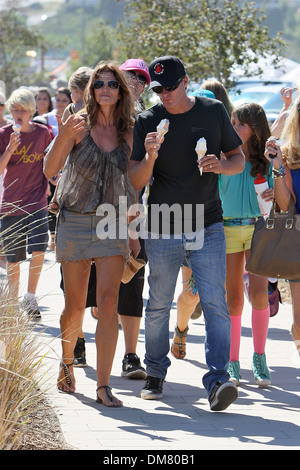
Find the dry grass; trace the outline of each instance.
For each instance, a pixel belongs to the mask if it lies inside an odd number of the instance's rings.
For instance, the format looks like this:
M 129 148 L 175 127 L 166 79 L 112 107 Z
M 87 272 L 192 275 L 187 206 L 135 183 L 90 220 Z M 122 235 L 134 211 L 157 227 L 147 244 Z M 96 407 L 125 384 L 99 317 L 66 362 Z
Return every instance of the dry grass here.
M 39 340 L 39 333 L 35 328 L 35 324 L 30 321 L 26 312 L 22 311 L 18 303 L 9 300 L 7 277 L 0 277 L 0 450 L 65 450 L 70 448 L 65 442 L 58 419 L 45 394 L 47 382 L 46 373 L 42 371 L 42 365 L 45 355 L 45 351 Z M 12 243 L 19 246 L 24 243 L 22 239 L 20 230 L 21 224 L 16 224 L 1 234 L 8 241 L 13 233 Z M 0 267 L 6 269 L 5 253 L 2 246 L 0 246 Z M 41 219 L 42 225 L 45 219 Z
M 39 345 L 34 330 L 25 313 L 21 311 L 17 305 L 9 301 L 6 282 L 2 280 L 0 286 L 0 450 L 14 450 L 18 449 L 26 431 L 26 424 L 30 421 L 30 417 L 41 405 L 42 393 L 40 387 L 43 377 L 40 371 L 43 357 L 39 350 Z
M 28 422 L 23 426 L 22 433 L 18 439 L 18 450 L 75 450 L 67 444 L 64 438 L 58 418 L 46 396 L 37 403 L 37 406 L 28 413 Z

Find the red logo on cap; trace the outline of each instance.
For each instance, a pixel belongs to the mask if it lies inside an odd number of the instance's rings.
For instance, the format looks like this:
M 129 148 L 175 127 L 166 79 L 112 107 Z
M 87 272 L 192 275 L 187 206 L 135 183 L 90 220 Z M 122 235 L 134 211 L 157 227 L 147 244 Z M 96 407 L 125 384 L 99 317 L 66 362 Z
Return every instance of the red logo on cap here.
M 164 66 L 162 64 L 158 63 L 157 63 L 154 68 L 154 73 L 158 75 L 162 74 L 164 71 Z

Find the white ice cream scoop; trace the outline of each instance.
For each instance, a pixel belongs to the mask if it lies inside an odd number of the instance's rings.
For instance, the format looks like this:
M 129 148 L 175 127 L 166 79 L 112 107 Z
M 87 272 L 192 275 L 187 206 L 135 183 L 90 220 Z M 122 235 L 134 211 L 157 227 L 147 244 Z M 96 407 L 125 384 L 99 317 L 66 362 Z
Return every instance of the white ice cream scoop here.
M 164 135 L 168 132 L 169 128 L 169 120 L 167 119 L 163 119 L 159 124 L 157 127 L 158 137 L 159 137 L 159 141 L 160 143 Z
M 18 134 L 21 132 L 21 125 L 14 123 L 12 127 L 14 132 Z

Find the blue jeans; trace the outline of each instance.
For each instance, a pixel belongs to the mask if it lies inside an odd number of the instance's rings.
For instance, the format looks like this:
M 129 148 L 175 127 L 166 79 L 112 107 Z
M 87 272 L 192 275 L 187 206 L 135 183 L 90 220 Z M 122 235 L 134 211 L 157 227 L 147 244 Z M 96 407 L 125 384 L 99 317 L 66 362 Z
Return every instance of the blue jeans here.
M 204 243 L 202 248 L 192 249 L 184 234 L 179 238 L 164 239 L 159 236 L 145 240 L 146 251 L 149 264 L 149 297 L 146 308 L 145 321 L 145 362 L 148 375 L 161 378 L 165 378 L 170 361 L 167 355 L 169 351 L 169 318 L 179 271 L 186 257 L 191 268 L 199 294 L 205 320 L 206 336 L 205 349 L 206 361 L 209 371 L 203 376 L 203 383 L 209 398 L 216 381 L 227 382 L 229 379 L 228 368 L 230 348 L 230 332 L 231 324 L 225 298 L 226 253 L 223 223 L 216 223 L 204 229 Z

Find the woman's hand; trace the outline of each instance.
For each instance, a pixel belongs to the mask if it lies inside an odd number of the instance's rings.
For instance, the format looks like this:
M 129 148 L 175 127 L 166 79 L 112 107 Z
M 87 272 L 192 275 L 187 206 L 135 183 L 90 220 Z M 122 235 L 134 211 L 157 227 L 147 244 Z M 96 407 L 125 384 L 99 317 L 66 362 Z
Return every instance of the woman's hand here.
M 61 116 L 56 115 L 58 123 L 58 133 L 60 137 L 63 137 L 71 139 L 75 139 L 76 136 L 81 132 L 86 130 L 86 124 L 85 120 L 82 116 L 78 115 L 70 115 L 68 119 L 67 119 L 64 123 L 60 117 Z
M 138 238 L 130 238 L 129 236 L 129 244 L 130 252 L 131 252 L 133 257 L 136 258 L 138 255 L 141 249 L 140 243 Z
M 292 101 L 292 96 L 293 88 L 287 87 L 283 87 L 280 91 L 281 97 L 284 102 L 284 106 L 286 110 L 288 109 Z
M 267 202 L 272 201 L 273 201 L 274 197 L 274 190 L 273 188 L 269 188 L 267 189 L 261 193 L 262 200 L 263 199 L 267 201 Z
M 276 144 L 276 139 L 275 141 L 274 137 L 270 137 L 267 141 L 266 143 L 264 155 L 269 161 L 273 161 L 273 168 L 275 169 L 279 169 L 283 164 L 282 153 L 279 145 Z
M 72 115 L 64 122 L 57 114 L 58 130 L 58 134 L 53 141 L 53 144 L 44 159 L 44 173 L 48 180 L 62 170 L 65 164 L 67 158 L 74 146 L 80 138 L 78 134 L 86 132 L 86 124 L 84 118 L 78 115 Z

